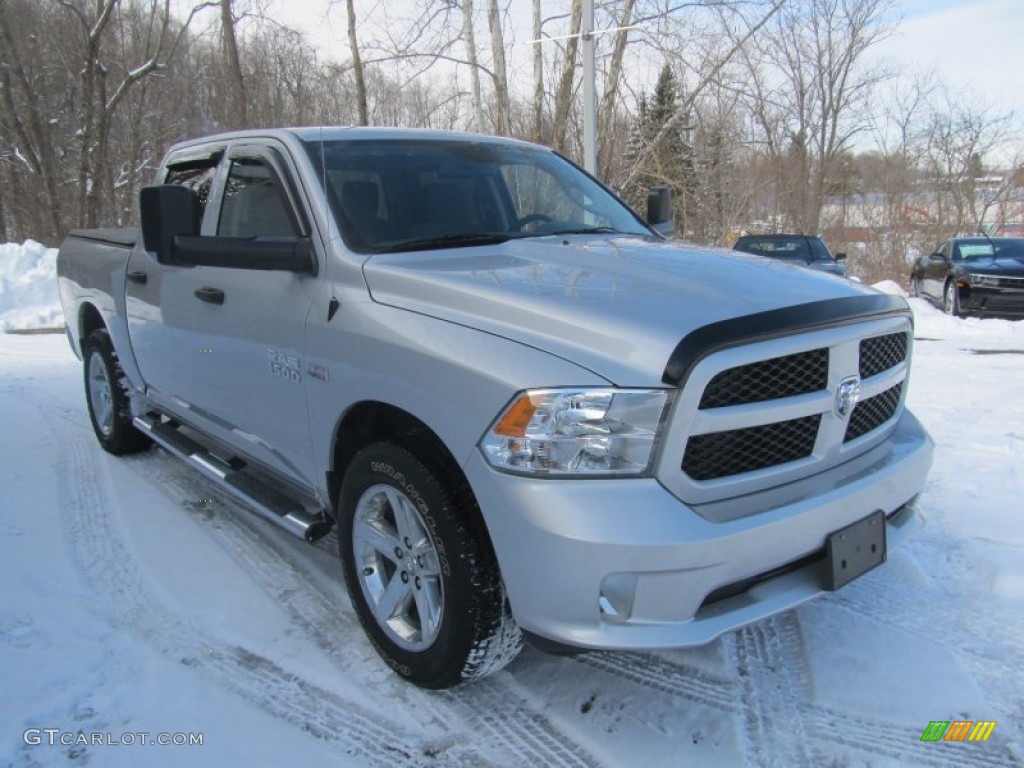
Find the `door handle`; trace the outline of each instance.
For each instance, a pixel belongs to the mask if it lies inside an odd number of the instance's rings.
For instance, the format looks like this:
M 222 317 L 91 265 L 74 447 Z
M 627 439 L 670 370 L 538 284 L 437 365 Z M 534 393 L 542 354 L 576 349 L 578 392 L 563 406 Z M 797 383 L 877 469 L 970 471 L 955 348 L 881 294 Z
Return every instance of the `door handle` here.
M 139 284 L 146 284 L 147 280 L 147 272 L 140 270 L 131 270 L 126 273 L 126 276 L 129 281 Z
M 211 287 L 202 287 L 194 291 L 194 295 L 200 300 L 205 302 L 219 305 L 224 303 L 225 295 L 223 291 L 219 289 Z

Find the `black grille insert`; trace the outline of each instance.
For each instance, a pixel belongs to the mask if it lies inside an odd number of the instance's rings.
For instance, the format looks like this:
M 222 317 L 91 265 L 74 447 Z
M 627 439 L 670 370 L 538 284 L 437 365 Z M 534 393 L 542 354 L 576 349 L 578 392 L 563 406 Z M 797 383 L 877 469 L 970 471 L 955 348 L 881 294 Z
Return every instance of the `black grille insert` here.
M 868 378 L 891 368 L 904 361 L 907 355 L 907 334 L 903 332 L 890 334 L 861 340 L 860 345 L 860 357 L 859 370 L 861 378 Z
M 854 440 L 872 431 L 891 419 L 895 415 L 901 396 L 902 382 L 888 390 L 857 404 L 850 418 L 844 439 L 844 443 Z
M 823 390 L 827 385 L 829 354 L 827 347 L 760 361 L 722 371 L 712 378 L 703 393 L 699 408 L 706 409 L 760 402 Z
M 715 479 L 775 466 L 810 456 L 814 448 L 821 416 L 817 414 L 796 419 L 735 430 L 693 436 L 688 441 L 682 465 L 683 471 L 692 478 L 699 481 Z

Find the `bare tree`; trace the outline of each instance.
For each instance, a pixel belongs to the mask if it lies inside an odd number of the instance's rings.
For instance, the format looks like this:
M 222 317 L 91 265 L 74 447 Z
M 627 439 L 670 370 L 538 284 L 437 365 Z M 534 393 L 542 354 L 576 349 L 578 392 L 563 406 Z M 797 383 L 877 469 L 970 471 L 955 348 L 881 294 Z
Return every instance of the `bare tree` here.
M 552 143 L 557 150 L 565 151 L 567 143 L 567 126 L 571 105 L 577 65 L 576 64 L 582 17 L 582 0 L 573 0 L 571 14 L 570 32 L 567 38 L 559 83 L 555 97 Z
M 8 0 L 0 0 L 0 39 L 3 43 L 0 55 L 0 89 L 3 93 L 4 111 L 0 118 L 0 124 L 13 141 L 16 150 L 10 160 L 24 165 L 41 179 L 49 221 L 49 236 L 55 238 L 62 237 L 64 230 L 62 203 L 59 187 L 56 147 L 53 140 L 54 129 L 50 121 L 44 118 L 43 91 L 33 80 L 20 54 L 20 48 L 12 27 L 16 10 Z M 17 9 L 25 21 L 30 11 L 24 6 Z
M 981 227 L 986 206 L 979 186 L 984 173 L 984 158 L 995 150 L 1007 139 L 1012 123 L 1012 114 L 998 114 L 992 106 L 973 104 L 971 98 L 943 87 L 929 112 L 927 130 L 926 164 L 928 173 L 935 186 L 937 218 L 947 227 L 946 235 L 962 231 L 974 231 Z
M 503 39 L 502 22 L 499 12 L 497 0 L 488 0 L 488 22 L 491 39 L 492 55 L 493 80 L 495 93 L 496 131 L 499 135 L 507 135 L 510 130 L 510 118 L 511 108 Z
M 532 5 L 533 59 L 533 122 L 532 139 L 537 142 L 543 141 L 544 72 L 543 55 L 541 39 L 543 31 L 542 26 L 541 0 L 533 0 Z
M 472 87 L 473 111 L 476 130 L 484 131 L 484 117 L 480 79 L 480 68 L 474 30 L 474 10 L 472 0 L 462 0 L 463 22 L 463 34 L 467 57 L 470 68 L 470 75 Z
M 752 68 L 752 111 L 757 118 L 781 175 L 799 180 L 790 187 L 788 218 L 791 226 L 801 231 L 818 232 L 828 183 L 829 168 L 834 168 L 854 135 L 870 127 L 869 100 L 874 87 L 887 76 L 884 72 L 863 66 L 864 53 L 889 32 L 882 20 L 892 0 L 808 0 L 802 4 L 786 6 L 761 38 L 761 56 L 745 58 Z
M 358 124 L 365 126 L 369 124 L 367 105 L 367 96 L 363 66 L 358 43 L 356 29 L 356 16 L 354 6 L 354 0 L 346 0 L 346 5 L 348 28 L 348 37 L 356 89 L 356 99 L 358 114 Z
M 229 77 L 231 82 L 231 102 L 232 106 L 229 116 L 229 123 L 232 127 L 239 128 L 246 127 L 248 123 L 246 92 L 235 29 L 235 21 L 232 11 L 232 0 L 220 0 L 220 16 L 225 55 L 227 61 Z

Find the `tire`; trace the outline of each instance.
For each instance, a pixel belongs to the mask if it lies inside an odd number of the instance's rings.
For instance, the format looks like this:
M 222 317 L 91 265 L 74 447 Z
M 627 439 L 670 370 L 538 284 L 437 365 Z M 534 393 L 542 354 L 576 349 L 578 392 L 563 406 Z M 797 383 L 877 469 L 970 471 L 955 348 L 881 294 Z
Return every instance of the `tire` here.
M 116 456 L 140 452 L 151 446 L 151 440 L 135 428 L 132 422 L 128 384 L 106 330 L 96 330 L 91 333 L 86 341 L 83 352 L 83 369 L 86 398 L 90 419 L 96 438 L 106 451 Z
M 955 280 L 951 280 L 946 283 L 943 296 L 943 307 L 946 314 L 955 317 L 961 317 L 959 297 L 959 292 L 956 286 Z
M 353 458 L 344 475 L 339 496 L 338 542 L 343 571 L 351 600 L 362 625 L 378 654 L 397 674 L 425 689 L 444 689 L 498 670 L 512 660 L 522 647 L 522 635 L 511 616 L 497 564 L 468 487 L 452 482 L 436 464 L 419 458 L 431 455 L 430 444 L 406 446 L 382 441 L 362 449 Z

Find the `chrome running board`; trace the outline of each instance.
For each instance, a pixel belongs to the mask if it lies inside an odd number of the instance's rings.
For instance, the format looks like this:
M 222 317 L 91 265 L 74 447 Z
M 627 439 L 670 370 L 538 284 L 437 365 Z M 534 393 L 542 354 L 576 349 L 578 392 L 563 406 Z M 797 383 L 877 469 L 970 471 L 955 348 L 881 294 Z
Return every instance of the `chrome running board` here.
M 248 471 L 245 462 L 236 458 L 227 462 L 212 454 L 206 447 L 187 435 L 183 434 L 175 423 L 162 421 L 155 413 L 133 418 L 133 425 L 166 450 L 189 464 L 233 496 L 256 511 L 262 516 L 309 542 L 314 542 L 328 533 L 331 529 L 323 510 L 312 512 L 304 504 L 272 487 L 267 482 Z

